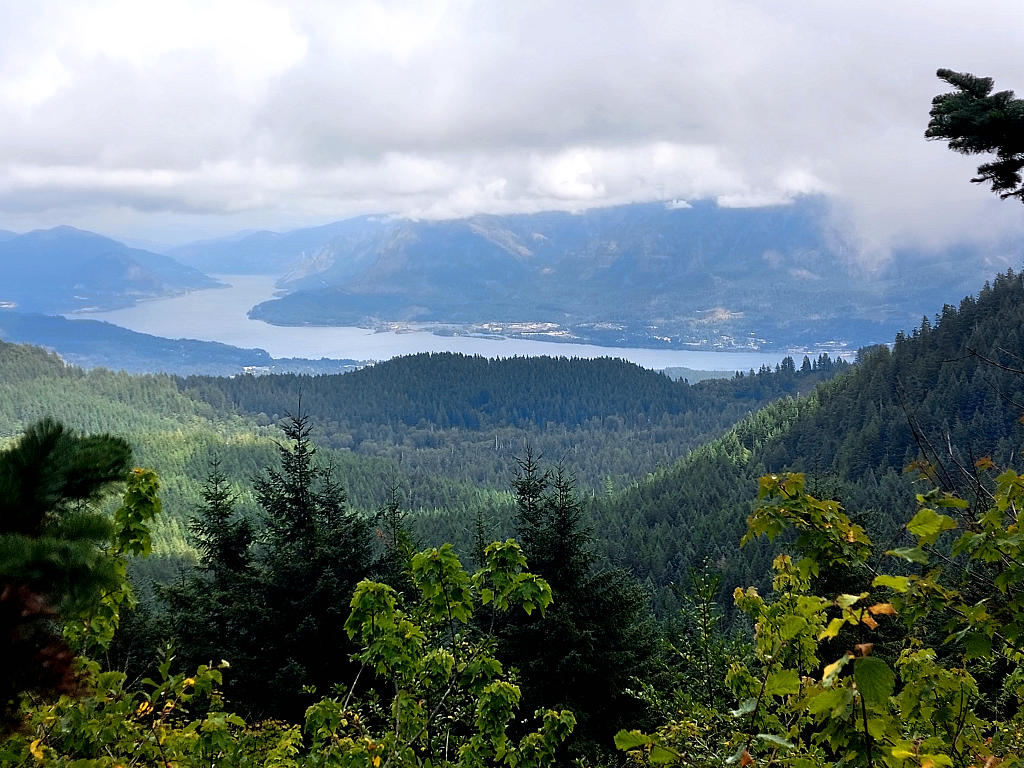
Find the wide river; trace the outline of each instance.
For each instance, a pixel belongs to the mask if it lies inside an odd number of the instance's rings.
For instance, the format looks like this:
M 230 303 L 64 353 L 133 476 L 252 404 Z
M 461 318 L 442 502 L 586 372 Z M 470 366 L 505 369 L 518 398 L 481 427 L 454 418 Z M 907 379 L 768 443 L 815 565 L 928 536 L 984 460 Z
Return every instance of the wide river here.
M 186 338 L 219 342 L 246 348 L 263 348 L 273 357 L 327 358 L 381 361 L 396 356 L 416 353 L 449 351 L 493 357 L 534 356 L 618 357 L 648 368 L 685 367 L 701 370 L 745 370 L 779 362 L 784 353 L 700 351 L 610 347 L 519 339 L 466 336 L 441 336 L 425 331 L 377 331 L 353 327 L 277 326 L 248 318 L 247 313 L 252 306 L 275 296 L 274 278 L 269 276 L 218 275 L 217 279 L 229 284 L 229 288 L 203 290 L 172 298 L 144 301 L 133 307 L 111 311 L 82 313 L 70 317 L 104 320 L 135 331 L 171 338 Z

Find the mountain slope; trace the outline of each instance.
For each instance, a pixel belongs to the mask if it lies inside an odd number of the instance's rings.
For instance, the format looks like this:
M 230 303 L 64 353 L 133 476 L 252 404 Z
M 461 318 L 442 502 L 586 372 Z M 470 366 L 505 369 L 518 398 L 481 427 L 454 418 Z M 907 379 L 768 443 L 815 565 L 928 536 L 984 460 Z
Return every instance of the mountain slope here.
M 169 250 L 168 255 L 183 263 L 208 273 L 241 274 L 267 274 L 280 275 L 292 272 L 317 271 L 335 263 L 334 254 L 350 250 L 356 242 L 380 229 L 380 219 L 372 217 L 359 217 L 318 227 L 301 229 L 283 233 L 263 231 L 186 244 Z
M 217 281 L 166 256 L 128 247 L 114 240 L 92 233 L 68 227 L 59 227 L 48 230 L 38 230 L 0 241 L 0 302 L 12 303 L 22 311 L 62 313 L 88 308 L 110 308 L 131 305 L 134 301 L 220 285 Z
M 824 201 L 807 197 L 785 206 L 733 210 L 704 202 L 686 208 L 661 204 L 638 204 L 583 212 L 476 217 L 452 221 L 358 220 L 346 238 L 323 247 L 317 262 L 281 281 L 293 293 L 255 307 L 251 315 L 278 324 L 370 325 L 390 321 L 466 324 L 554 323 L 575 339 L 610 345 L 677 346 L 703 342 L 725 347 L 820 344 L 838 339 L 857 346 L 890 338 L 900 328 L 915 323 L 924 308 L 951 301 L 1013 262 L 1006 253 L 953 248 L 940 253 L 897 252 L 882 268 L 867 270 L 829 229 Z
M 181 375 L 199 374 L 231 376 L 249 371 L 270 372 L 340 373 L 358 366 L 355 360 L 313 360 L 272 358 L 264 349 L 245 349 L 221 343 L 188 339 L 170 339 L 129 330 L 110 323 L 87 319 L 68 319 L 64 317 L 0 309 L 0 339 L 13 343 L 37 345 L 54 351 L 67 362 L 86 368 L 102 367 L 134 373 L 165 373 Z
M 1024 322 L 1024 283 L 1020 274 L 1006 273 L 956 308 L 949 305 L 909 335 L 899 334 L 893 347 L 867 349 L 857 367 L 820 387 L 808 399 L 781 401 L 744 420 L 721 438 L 697 450 L 677 464 L 595 506 L 596 530 L 612 556 L 661 587 L 687 583 L 689 568 L 707 561 L 722 574 L 725 593 L 740 584 L 764 582 L 770 550 L 759 545 L 737 552 L 760 474 L 794 470 L 808 474 L 812 494 L 838 498 L 883 542 L 899 540 L 899 525 L 907 519 L 908 477 L 901 472 L 909 462 L 922 456 L 942 468 L 939 479 L 950 486 L 968 482 L 956 464 L 970 469 L 977 458 L 990 455 L 998 464 L 1019 458 L 1023 431 L 1018 421 L 1024 401 L 1024 374 L 1000 368 L 973 354 L 972 350 L 1013 369 L 1020 368 Z M 663 588 L 659 597 L 663 608 L 672 607 L 676 598 Z

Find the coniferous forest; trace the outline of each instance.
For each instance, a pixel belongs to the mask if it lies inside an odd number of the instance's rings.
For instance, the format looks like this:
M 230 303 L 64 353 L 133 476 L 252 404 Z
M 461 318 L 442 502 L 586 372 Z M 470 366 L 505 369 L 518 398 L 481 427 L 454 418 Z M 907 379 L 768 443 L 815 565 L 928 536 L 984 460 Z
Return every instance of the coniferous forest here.
M 1024 479 L 1018 472 L 1024 415 L 1024 273 L 1010 270 L 885 344 L 860 350 L 854 365 L 822 355 L 691 385 L 619 360 L 416 355 L 334 375 L 148 376 L 77 368 L 39 348 L 0 342 L 0 765 L 333 766 L 361 768 L 589 765 L 962 767 L 1024 765 L 1024 538 L 1019 521 Z M 997 152 L 978 177 L 1013 202 L 1020 195 L 1022 102 L 985 79 L 940 69 L 953 92 L 935 98 L 928 135 L 966 153 Z

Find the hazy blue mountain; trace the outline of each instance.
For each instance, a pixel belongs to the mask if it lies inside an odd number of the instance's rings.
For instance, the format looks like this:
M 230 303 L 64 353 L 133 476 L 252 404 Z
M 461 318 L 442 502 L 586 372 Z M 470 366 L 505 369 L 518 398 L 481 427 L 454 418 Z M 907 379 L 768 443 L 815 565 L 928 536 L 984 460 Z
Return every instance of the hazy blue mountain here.
M 63 226 L 46 230 L 37 230 L 0 241 L 0 302 L 25 311 L 60 313 L 87 308 L 111 308 L 130 305 L 138 299 L 157 297 L 221 285 L 210 277 L 167 256 L 129 247 L 114 240 L 89 232 Z
M 86 368 L 102 367 L 136 373 L 153 373 L 233 375 L 248 371 L 255 373 L 341 373 L 360 366 L 355 360 L 336 360 L 274 359 L 263 349 L 245 349 L 220 343 L 187 339 L 169 339 L 133 331 L 105 322 L 93 320 L 72 320 L 62 317 L 0 309 L 0 339 L 7 342 L 37 345 L 54 351 L 69 363 Z
M 18 237 L 18 233 L 12 231 L 4 230 L 0 230 L 0 242 L 12 239 Z
M 307 257 L 305 269 L 283 276 L 281 284 L 293 293 L 257 306 L 251 315 L 278 324 L 371 325 L 387 321 L 514 324 L 546 322 L 556 324 L 563 337 L 610 345 L 679 346 L 696 343 L 730 347 L 825 343 L 836 338 L 853 346 L 886 340 L 900 329 L 914 325 L 928 308 L 957 300 L 976 283 L 1017 262 L 1017 255 L 953 249 L 940 253 L 899 252 L 881 269 L 867 270 L 825 226 L 826 208 L 822 199 L 805 198 L 786 206 L 732 209 L 705 202 L 683 207 L 660 204 L 637 204 L 571 214 L 558 212 L 505 216 L 478 216 L 449 222 L 358 218 L 319 251 L 320 261 Z M 309 229 L 288 236 L 313 237 Z
M 208 273 L 241 274 L 272 274 L 278 276 L 286 273 L 303 274 L 307 272 L 318 272 L 335 267 L 339 255 L 351 261 L 351 253 L 365 240 L 372 240 L 374 234 L 381 230 L 383 221 L 378 217 L 361 217 L 312 228 L 300 229 L 284 233 L 267 231 L 249 232 L 218 239 L 194 242 L 171 249 L 167 253 L 178 261 Z M 351 274 L 357 274 L 358 268 L 354 267 Z

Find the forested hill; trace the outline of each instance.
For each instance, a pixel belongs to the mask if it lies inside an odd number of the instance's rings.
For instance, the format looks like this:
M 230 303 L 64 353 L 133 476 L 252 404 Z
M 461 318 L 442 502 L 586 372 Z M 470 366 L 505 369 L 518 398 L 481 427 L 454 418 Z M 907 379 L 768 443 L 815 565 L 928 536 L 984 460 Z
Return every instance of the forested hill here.
M 441 474 L 493 488 L 507 488 L 514 461 L 528 443 L 552 462 L 564 458 L 585 488 L 601 488 L 609 478 L 617 484 L 640 477 L 678 458 L 772 400 L 809 392 L 816 384 L 848 366 L 825 355 L 796 364 L 789 357 L 773 371 L 765 367 L 756 373 L 691 385 L 616 359 L 520 358 L 491 359 L 447 353 L 421 354 L 395 359 L 343 375 L 322 376 L 292 375 L 179 378 L 182 392 L 205 400 L 219 410 L 234 410 L 268 423 L 301 406 L 317 426 L 316 435 L 326 445 L 400 460 L 410 476 Z
M 762 581 L 768 570 L 767 549 L 736 550 L 761 474 L 790 470 L 806 472 L 812 493 L 838 499 L 884 542 L 898 535 L 898 525 L 908 518 L 905 466 L 921 457 L 939 466 L 939 480 L 949 485 L 970 486 L 966 473 L 978 458 L 989 456 L 999 465 L 1019 454 L 1024 433 L 1018 420 L 1024 407 L 1024 347 L 1024 280 L 1010 271 L 956 307 L 950 306 L 909 334 L 899 334 L 892 348 L 882 346 L 863 351 L 861 362 L 848 373 L 820 386 L 808 399 L 781 401 L 742 421 L 725 435 L 652 477 L 595 504 L 596 526 L 613 557 L 658 585 L 688 582 L 690 567 L 706 560 L 724 574 L 723 589 Z M 662 592 L 662 606 L 673 604 L 670 593 Z

